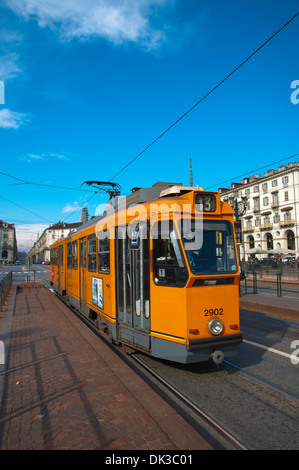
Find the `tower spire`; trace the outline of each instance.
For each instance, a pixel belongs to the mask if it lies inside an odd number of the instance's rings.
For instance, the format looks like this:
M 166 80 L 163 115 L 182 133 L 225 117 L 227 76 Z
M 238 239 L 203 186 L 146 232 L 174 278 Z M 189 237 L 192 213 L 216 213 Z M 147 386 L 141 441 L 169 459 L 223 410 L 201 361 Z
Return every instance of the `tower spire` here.
M 193 181 L 192 166 L 192 160 L 190 155 L 190 187 L 193 187 Z

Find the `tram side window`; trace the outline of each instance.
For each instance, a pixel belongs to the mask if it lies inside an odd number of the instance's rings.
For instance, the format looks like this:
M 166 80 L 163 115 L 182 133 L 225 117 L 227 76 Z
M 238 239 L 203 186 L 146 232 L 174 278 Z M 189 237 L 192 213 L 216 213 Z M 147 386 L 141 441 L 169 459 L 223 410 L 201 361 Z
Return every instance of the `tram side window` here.
M 59 249 L 59 265 L 62 266 L 63 266 L 63 246 L 60 246 Z
M 72 265 L 73 269 L 77 269 L 78 267 L 78 246 L 77 241 L 73 241 L 72 244 Z
M 94 234 L 88 237 L 88 270 L 91 271 L 95 272 L 96 270 L 96 235 Z
M 110 241 L 107 235 L 104 239 L 98 239 L 98 271 L 104 273 L 108 274 L 110 271 Z
M 71 269 L 72 267 L 72 247 L 70 242 L 68 243 L 67 244 L 67 268 Z
M 52 249 L 51 248 L 50 257 L 50 264 L 52 265 L 56 265 L 57 263 L 57 253 L 56 248 Z
M 188 274 L 187 270 L 180 246 L 179 240 L 177 234 L 174 229 L 172 220 L 169 223 L 169 229 L 164 227 L 164 222 L 158 222 L 158 227 L 154 227 L 153 233 L 155 234 L 153 242 L 153 261 L 154 279 L 156 284 L 172 287 L 183 287 L 186 283 L 188 278 Z

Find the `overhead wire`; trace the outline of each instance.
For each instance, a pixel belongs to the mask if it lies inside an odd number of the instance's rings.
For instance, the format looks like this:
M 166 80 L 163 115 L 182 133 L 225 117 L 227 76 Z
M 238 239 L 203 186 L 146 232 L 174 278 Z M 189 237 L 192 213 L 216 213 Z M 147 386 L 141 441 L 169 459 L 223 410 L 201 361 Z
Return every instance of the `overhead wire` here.
M 271 36 L 243 61 L 236 67 L 223 79 L 209 91 L 175 121 L 155 139 L 137 155 L 118 171 L 111 179 L 112 181 L 142 155 L 159 140 L 177 124 L 201 103 L 224 83 L 253 57 L 275 37 L 299 15 L 299 12 L 298 12 Z M 79 188 L 73 188 L 54 185 L 50 185 L 39 183 L 32 183 L 11 175 L 1 172 L 2 175 L 9 177 L 18 181 L 22 184 L 39 186 L 50 187 L 58 189 L 62 189 L 77 190 L 87 192 L 93 192 L 94 194 L 65 218 L 65 221 L 82 207 L 98 193 L 97 191 L 86 190 Z M 51 223 L 49 220 L 2 196 L 0 197 L 33 214 Z M 223 184 L 223 182 L 218 184 Z
M 216 187 L 219 188 L 221 184 L 228 183 L 226 182 L 231 182 L 239 178 L 241 178 L 261 170 L 283 162 L 299 156 L 299 152 L 290 156 L 273 162 L 258 168 L 254 169 L 242 174 L 233 177 L 213 185 L 204 189 L 208 190 Z M 38 214 L 12 201 L 5 197 L 0 195 L 0 199 L 1 198 L 21 208 L 26 211 L 31 213 L 44 220 L 52 224 L 55 222 L 51 222 Z M 95 191 L 94 194 L 80 205 L 65 218 L 62 222 L 63 223 L 70 217 L 91 200 L 98 192 Z M 18 221 L 24 224 L 38 224 L 38 221 L 34 222 Z M 15 220 L 14 218 L 9 220 Z
M 92 198 L 96 196 L 97 193 L 98 195 L 98 192 L 95 192 L 90 198 L 85 201 L 72 212 L 65 218 L 63 222 L 64 222 L 75 213 L 91 200 Z
M 236 179 L 244 177 L 248 175 L 269 167 L 283 162 L 285 161 L 299 156 L 299 153 L 297 153 L 293 155 L 279 160 L 266 165 L 242 174 L 226 180 L 214 185 L 208 187 L 205 189 L 210 189 L 216 187 L 220 188 L 219 187 L 219 185 L 236 180 Z
M 20 219 L 13 218 L 0 215 L 0 220 L 6 219 L 4 220 L 7 221 L 13 221 L 11 222 L 15 225 L 38 225 L 42 224 L 42 222 L 36 221 L 28 221 Z
M 29 185 L 47 187 L 51 188 L 60 189 L 73 190 L 86 192 L 93 193 L 92 197 L 90 199 L 96 195 L 97 191 L 78 188 L 68 187 L 56 185 L 52 185 L 40 183 L 36 183 L 30 182 L 9 174 L 0 171 L 0 174 L 6 176 L 15 180 L 20 181 L 20 183 L 9 184 L 5 185 L 0 185 L 0 187 L 14 186 L 21 185 Z M 0 198 L 1 198 L 21 208 L 26 211 L 31 213 L 44 220 L 52 224 L 55 222 L 50 222 L 49 220 L 38 214 L 8 199 L 3 196 L 0 196 Z M 65 220 L 69 218 L 72 214 L 82 207 L 88 201 L 85 201 L 80 207 L 79 205 L 77 209 L 68 216 Z
M 114 175 L 111 179 L 112 181 L 142 155 L 159 140 L 177 124 L 193 110 L 225 82 L 244 65 L 253 57 L 275 37 L 299 15 L 299 12 L 298 12 L 290 19 L 270 37 L 252 53 L 242 62 L 235 68 L 223 79 L 215 86 L 209 91 L 201 98 L 191 107 L 175 121 L 155 139 L 137 155 L 132 159 Z
M 53 222 L 38 214 L 28 209 L 17 203 L 16 203 L 5 197 L 0 195 L 0 198 L 5 200 L 16 206 L 21 208 L 26 211 L 52 224 Z
M 37 186 L 53 188 L 58 189 L 62 189 L 79 191 L 88 192 L 92 192 L 94 193 L 96 191 L 79 188 L 68 187 L 56 185 L 52 185 L 43 183 L 36 183 L 24 180 L 9 174 L 0 171 L 0 175 L 1 174 L 10 178 L 11 178 L 21 182 L 9 185 L 0 185 L 1 186 L 6 186 L 21 185 L 23 184 Z

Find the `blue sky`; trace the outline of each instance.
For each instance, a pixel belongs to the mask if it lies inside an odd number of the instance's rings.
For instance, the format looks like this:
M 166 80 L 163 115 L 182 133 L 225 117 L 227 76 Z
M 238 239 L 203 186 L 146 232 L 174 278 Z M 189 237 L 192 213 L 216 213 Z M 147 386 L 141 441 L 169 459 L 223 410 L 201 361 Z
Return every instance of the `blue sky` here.
M 86 180 L 109 180 L 213 87 L 228 74 L 297 12 L 299 2 L 271 0 L 227 0 L 85 0 L 1 0 L 0 5 L 0 77 L 5 87 L 5 103 L 0 105 L 1 172 L 18 179 L 0 174 L 0 219 L 16 224 L 19 246 L 28 249 L 45 226 L 58 221 L 74 222 L 79 220 L 80 210 L 76 211 L 93 193 L 23 184 L 19 180 L 48 185 L 78 188 Z M 239 174 L 251 174 L 260 166 L 279 167 L 271 163 L 299 153 L 298 132 L 299 106 L 291 102 L 292 82 L 299 79 L 298 17 L 246 64 L 115 179 L 122 187 L 125 195 L 135 186 L 148 187 L 158 181 L 173 181 L 189 185 L 189 158 L 192 157 L 194 184 L 216 190 L 227 180 L 234 181 Z M 106 202 L 106 195 L 98 194 L 87 203 L 90 215 L 94 215 L 98 204 Z M 299 161 L 298 157 L 286 161 Z

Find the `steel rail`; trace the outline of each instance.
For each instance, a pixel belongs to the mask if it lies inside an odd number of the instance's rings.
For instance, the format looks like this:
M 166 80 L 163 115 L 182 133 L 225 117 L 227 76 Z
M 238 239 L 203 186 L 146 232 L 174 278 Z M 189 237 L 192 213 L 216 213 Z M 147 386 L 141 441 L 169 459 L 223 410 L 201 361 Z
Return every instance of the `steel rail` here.
M 299 395 L 295 394 L 295 393 L 288 390 L 276 384 L 275 383 L 261 377 L 234 364 L 225 360 L 222 362 L 224 363 L 253 377 L 279 390 L 296 398 L 299 398 Z
M 160 382 L 165 386 L 190 408 L 223 437 L 237 450 L 248 450 L 240 441 L 229 433 L 224 427 L 217 423 L 214 419 L 209 416 L 194 403 L 177 389 L 161 376 L 156 372 L 149 368 L 145 363 L 135 356 L 135 353 L 131 353 L 130 356 L 135 360 L 145 369 L 152 375 Z
M 139 366 L 158 381 L 159 383 L 164 385 L 179 401 L 190 409 L 205 422 L 236 450 L 247 450 L 247 448 L 214 420 L 210 417 L 202 410 L 165 380 L 165 379 L 151 369 L 138 358 L 134 355 L 139 352 L 125 352 L 111 343 L 107 337 L 97 328 L 93 321 L 76 309 L 68 304 L 64 298 L 58 293 L 45 281 L 43 281 L 44 285 L 56 296 L 94 333 L 102 340 L 117 354 L 132 367 L 132 364 L 129 358 L 139 364 Z M 156 387 L 153 383 L 154 388 Z

